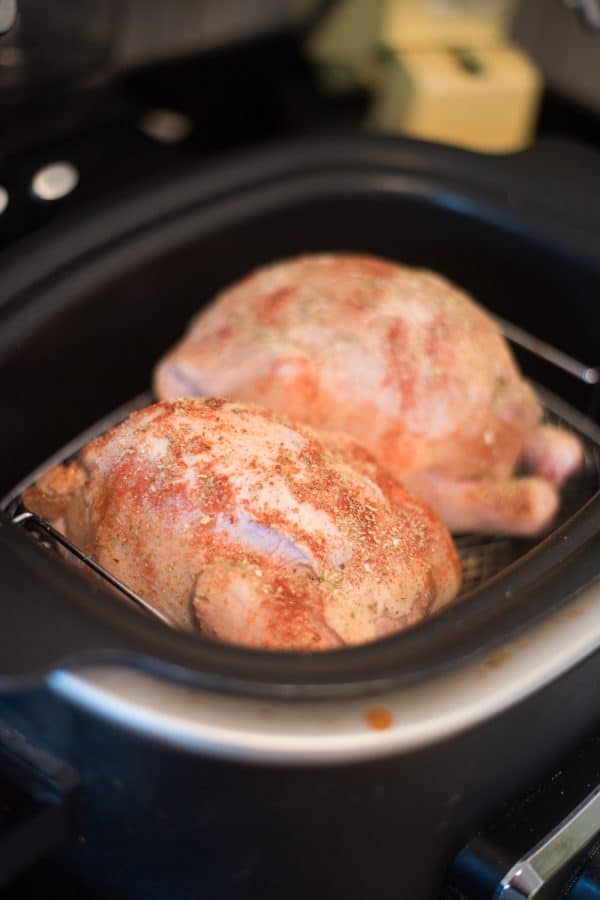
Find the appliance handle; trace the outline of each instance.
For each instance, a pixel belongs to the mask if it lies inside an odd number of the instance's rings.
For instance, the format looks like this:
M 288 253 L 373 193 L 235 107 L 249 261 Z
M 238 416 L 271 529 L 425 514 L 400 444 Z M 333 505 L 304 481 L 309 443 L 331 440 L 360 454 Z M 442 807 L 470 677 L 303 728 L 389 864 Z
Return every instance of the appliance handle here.
M 30 866 L 48 855 L 76 836 L 79 824 L 79 778 L 73 770 L 50 754 L 34 746 L 18 731 L 0 723 L 0 806 L 2 810 L 0 821 L 0 887 Z
M 550 884 L 561 872 L 567 872 L 568 868 L 587 847 L 600 831 L 600 785 L 562 822 L 525 856 L 512 866 L 500 882 L 497 896 L 510 900 L 531 900 Z
M 443 900 L 571 900 L 592 900 L 600 895 L 600 759 L 598 755 L 598 738 L 594 735 L 549 779 L 507 807 L 497 820 L 489 824 L 459 852 L 450 870 Z

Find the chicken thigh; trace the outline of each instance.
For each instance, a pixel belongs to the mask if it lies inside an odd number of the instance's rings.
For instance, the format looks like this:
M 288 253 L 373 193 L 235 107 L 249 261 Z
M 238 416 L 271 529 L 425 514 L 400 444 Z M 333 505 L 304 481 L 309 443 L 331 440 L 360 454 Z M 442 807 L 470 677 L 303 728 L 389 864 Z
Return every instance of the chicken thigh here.
M 548 526 L 558 507 L 557 485 L 580 465 L 583 451 L 578 440 L 567 432 L 541 425 L 542 409 L 532 388 L 522 377 L 495 321 L 468 296 L 439 275 L 369 257 L 346 255 L 311 255 L 267 266 L 224 291 L 211 306 L 196 317 L 183 341 L 159 363 L 153 381 L 158 397 L 218 395 L 259 403 L 317 428 L 350 434 L 439 514 L 452 530 L 532 535 Z M 514 470 L 521 461 L 535 474 L 515 478 Z
M 410 625 L 450 602 L 460 588 L 460 564 L 445 525 L 348 437 L 332 437 L 323 441 L 309 428 L 294 425 L 266 410 L 218 400 L 185 399 L 159 403 L 137 413 L 83 449 L 77 462 L 51 469 L 23 495 L 26 507 L 58 525 L 69 539 L 182 628 L 197 628 L 219 639 L 270 649 L 317 650 L 370 641 Z

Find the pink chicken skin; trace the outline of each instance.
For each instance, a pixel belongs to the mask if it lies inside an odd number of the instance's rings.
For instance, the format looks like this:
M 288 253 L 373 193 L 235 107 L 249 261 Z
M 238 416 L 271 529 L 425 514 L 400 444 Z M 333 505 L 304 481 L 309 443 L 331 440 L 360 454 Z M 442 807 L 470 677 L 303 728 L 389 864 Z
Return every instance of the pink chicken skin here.
M 267 266 L 223 291 L 192 323 L 186 336 L 157 366 L 153 383 L 158 397 L 218 395 L 258 403 L 317 428 L 350 435 L 368 449 L 378 461 L 432 507 L 454 532 L 469 531 L 529 536 L 547 529 L 558 508 L 558 485 L 582 464 L 582 448 L 575 435 L 541 424 L 542 409 L 532 388 L 522 377 L 494 320 L 466 294 L 438 275 L 370 257 L 334 254 L 305 256 Z M 515 478 L 517 464 L 525 463 L 533 474 Z
M 461 567 L 446 526 L 348 437 L 322 439 L 310 429 L 290 423 L 265 409 L 217 400 L 182 399 L 149 406 L 85 447 L 76 462 L 49 470 L 23 496 L 27 508 L 56 524 L 69 539 L 182 628 L 199 630 L 220 640 L 262 648 L 307 651 L 328 649 L 370 641 L 411 625 L 449 603 L 459 591 Z

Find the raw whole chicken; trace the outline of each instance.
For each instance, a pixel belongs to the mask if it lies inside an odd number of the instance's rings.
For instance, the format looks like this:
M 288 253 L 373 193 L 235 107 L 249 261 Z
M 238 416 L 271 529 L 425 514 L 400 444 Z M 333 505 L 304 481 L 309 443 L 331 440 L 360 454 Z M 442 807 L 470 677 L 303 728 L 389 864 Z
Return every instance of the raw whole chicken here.
M 147 407 L 83 448 L 77 462 L 51 469 L 23 495 L 26 507 L 56 524 L 68 538 L 181 627 L 196 628 L 219 639 L 270 649 L 317 650 L 370 641 L 412 624 L 453 600 L 460 585 L 460 564 L 445 525 L 349 438 L 334 436 L 323 441 L 309 428 L 294 425 L 264 409 L 216 400 L 183 399 Z
M 531 387 L 522 377 L 494 320 L 468 296 L 439 275 L 364 256 L 315 254 L 267 266 L 222 292 L 211 306 L 197 316 L 183 341 L 162 360 L 155 373 L 154 388 L 160 399 L 186 395 L 217 395 L 259 403 L 317 428 L 350 434 L 437 512 L 452 530 L 532 535 L 548 527 L 558 507 L 557 486 L 582 463 L 580 442 L 568 432 L 541 424 L 542 409 Z M 519 462 L 535 473 L 525 477 L 513 476 Z

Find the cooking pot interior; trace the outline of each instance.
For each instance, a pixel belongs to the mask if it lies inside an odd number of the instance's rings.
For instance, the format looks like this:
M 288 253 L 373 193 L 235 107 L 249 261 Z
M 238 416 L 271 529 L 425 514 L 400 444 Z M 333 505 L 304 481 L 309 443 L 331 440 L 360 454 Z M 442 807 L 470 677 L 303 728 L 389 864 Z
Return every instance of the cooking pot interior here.
M 3 432 L 0 490 L 2 494 L 85 427 L 148 387 L 154 362 L 181 334 L 191 316 L 228 283 L 267 261 L 306 252 L 343 250 L 375 254 L 441 272 L 471 292 L 486 307 L 585 362 L 591 362 L 600 341 L 600 266 L 543 241 L 516 220 L 500 219 L 491 208 L 443 193 L 421 192 L 404 180 L 398 187 L 356 183 L 353 191 L 312 192 L 300 185 L 294 196 L 256 196 L 252 202 L 187 212 L 174 221 L 155 225 L 72 265 L 44 283 L 34 296 L 24 297 L 17 312 L 5 320 L 0 337 L 0 380 L 3 390 Z M 520 361 L 528 372 L 583 408 L 589 399 L 571 380 L 525 356 Z

